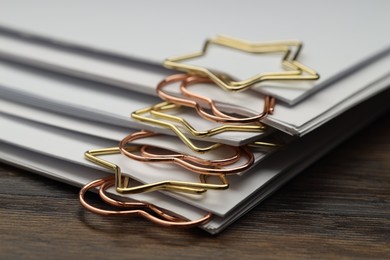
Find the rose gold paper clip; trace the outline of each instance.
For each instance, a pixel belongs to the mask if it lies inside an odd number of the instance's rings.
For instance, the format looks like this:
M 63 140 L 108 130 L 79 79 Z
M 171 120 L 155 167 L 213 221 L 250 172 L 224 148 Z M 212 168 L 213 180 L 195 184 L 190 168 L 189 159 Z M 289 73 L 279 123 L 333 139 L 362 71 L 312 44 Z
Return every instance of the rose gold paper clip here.
M 141 131 L 130 135 L 126 137 L 120 142 L 119 147 L 121 152 L 126 156 L 132 159 L 145 162 L 151 162 L 172 163 L 176 164 L 186 169 L 199 174 L 208 175 L 214 175 L 218 176 L 230 174 L 236 174 L 244 171 L 248 169 L 252 166 L 254 162 L 254 158 L 253 154 L 246 146 L 242 146 L 238 148 L 240 152 L 245 158 L 244 163 L 237 166 L 233 166 L 228 168 L 224 167 L 220 167 L 223 165 L 215 165 L 209 163 L 202 165 L 190 163 L 194 161 L 190 159 L 185 155 L 166 155 L 147 157 L 133 153 L 134 149 L 131 147 L 135 146 L 130 143 L 141 138 L 146 138 L 157 134 L 145 131 Z
M 188 90 L 188 87 L 198 83 L 214 84 L 214 82 L 208 78 L 197 76 L 179 74 L 169 76 L 159 83 L 156 89 L 157 94 L 163 99 L 167 101 L 175 104 L 194 108 L 197 113 L 202 117 L 209 120 L 221 123 L 228 123 L 232 124 L 236 123 L 245 124 L 255 123 L 262 126 L 262 131 L 265 127 L 260 124 L 260 120 L 269 114 L 273 113 L 275 105 L 275 98 L 268 96 L 264 96 L 264 107 L 262 112 L 255 116 L 247 117 L 235 117 L 224 113 L 217 108 L 215 101 L 209 98 L 193 93 Z M 181 81 L 180 88 L 182 95 L 189 98 L 174 96 L 169 94 L 163 90 L 166 86 L 179 81 Z M 245 126 L 239 125 L 236 131 L 246 131 Z M 207 104 L 207 107 L 213 114 L 208 113 L 206 109 L 199 103 Z
M 193 221 L 182 219 L 175 216 L 172 216 L 166 211 L 149 203 L 141 202 L 119 202 L 105 196 L 104 201 L 110 200 L 109 204 L 115 206 L 122 208 L 132 208 L 136 207 L 138 208 L 127 210 L 108 210 L 102 209 L 95 207 L 88 203 L 85 199 L 85 194 L 89 189 L 94 188 L 100 188 L 99 193 L 103 194 L 106 189 L 115 183 L 113 177 L 108 178 L 95 180 L 87 184 L 80 190 L 79 195 L 79 199 L 81 203 L 85 208 L 94 213 L 107 216 L 140 216 L 158 225 L 168 227 L 178 227 L 189 228 L 198 226 L 207 222 L 211 219 L 212 215 L 211 213 L 208 213 L 200 219 Z M 145 211 L 147 210 L 152 212 Z M 150 214 L 154 213 L 155 215 Z

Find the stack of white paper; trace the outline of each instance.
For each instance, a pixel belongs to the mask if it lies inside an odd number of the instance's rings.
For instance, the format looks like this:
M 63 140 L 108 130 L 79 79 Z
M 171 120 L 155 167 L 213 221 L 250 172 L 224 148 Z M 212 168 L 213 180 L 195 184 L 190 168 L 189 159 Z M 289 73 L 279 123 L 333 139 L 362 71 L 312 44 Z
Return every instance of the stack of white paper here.
M 386 12 L 390 7 L 387 1 L 379 1 L 362 3 L 329 1 L 322 3 L 301 0 L 296 3 L 251 1 L 234 5 L 228 1 L 208 3 L 207 7 L 197 4 L 185 6 L 179 1 L 145 1 L 141 3 L 98 1 L 68 1 L 62 4 L 49 1 L 20 2 L 0 0 L 0 159 L 46 176 L 79 186 L 112 173 L 84 159 L 83 154 L 86 150 L 117 146 L 119 141 L 127 135 L 143 129 L 164 134 L 136 142 L 160 147 L 209 159 L 223 158 L 228 152 L 225 146 L 204 154 L 197 154 L 182 143 L 169 129 L 136 121 L 130 118 L 130 112 L 162 102 L 154 91 L 159 81 L 176 72 L 161 67 L 164 58 L 200 50 L 205 39 L 220 33 L 253 41 L 266 41 L 298 39 L 306 44 L 297 60 L 317 71 L 322 77 L 316 81 L 265 81 L 246 91 L 235 93 L 227 92 L 214 85 L 202 83 L 190 88 L 193 92 L 213 99 L 220 110 L 247 115 L 257 115 L 263 108 L 263 95 L 273 95 L 277 100 L 274 113 L 261 120 L 271 128 L 265 132 L 226 132 L 206 137 L 194 137 L 182 127 L 178 126 L 186 136 L 205 146 L 215 142 L 236 146 L 245 145 L 268 136 L 276 138 L 285 145 L 280 149 L 251 149 L 255 158 L 255 164 L 246 171 L 228 177 L 230 185 L 228 190 L 210 190 L 199 196 L 191 196 L 170 192 L 158 192 L 126 196 L 156 204 L 186 218 L 194 220 L 210 212 L 214 215 L 213 219 L 201 227 L 211 233 L 218 233 L 277 189 L 291 178 L 339 143 L 388 109 L 390 78 L 390 37 L 385 32 L 390 30 L 390 19 Z M 227 72 L 243 80 L 259 72 L 280 70 L 280 57 L 246 55 L 214 46 L 205 56 L 187 63 Z M 175 165 L 163 164 L 149 164 L 131 160 L 121 155 L 109 155 L 104 158 L 119 165 L 124 173 L 141 183 L 150 183 L 167 180 L 198 182 L 199 176 Z M 176 113 L 201 131 L 223 125 L 203 119 L 191 108 L 182 107 Z M 166 89 L 172 95 L 180 95 L 179 84 L 174 84 Z M 361 18 L 375 13 L 375 20 Z

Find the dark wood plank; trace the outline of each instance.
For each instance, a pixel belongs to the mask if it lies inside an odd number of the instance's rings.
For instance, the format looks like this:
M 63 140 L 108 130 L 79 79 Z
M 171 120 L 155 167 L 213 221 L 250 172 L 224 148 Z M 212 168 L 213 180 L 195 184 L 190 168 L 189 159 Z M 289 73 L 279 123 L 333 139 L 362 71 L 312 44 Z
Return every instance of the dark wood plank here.
M 234 259 L 239 257 L 252 258 L 264 257 L 269 258 L 307 258 L 311 257 L 328 258 L 390 258 L 390 114 L 387 114 L 334 150 L 302 173 L 272 196 L 218 236 L 211 236 L 201 230 L 195 229 L 191 230 L 169 229 L 157 227 L 140 219 L 101 217 L 87 212 L 79 205 L 77 195 L 79 189 L 0 163 L 0 258 L 55 258 L 76 257 L 99 258 L 113 257 L 140 258 L 163 258 L 180 259 L 184 257 L 197 258 L 221 258 Z M 92 194 L 89 198 L 96 201 L 96 196 Z

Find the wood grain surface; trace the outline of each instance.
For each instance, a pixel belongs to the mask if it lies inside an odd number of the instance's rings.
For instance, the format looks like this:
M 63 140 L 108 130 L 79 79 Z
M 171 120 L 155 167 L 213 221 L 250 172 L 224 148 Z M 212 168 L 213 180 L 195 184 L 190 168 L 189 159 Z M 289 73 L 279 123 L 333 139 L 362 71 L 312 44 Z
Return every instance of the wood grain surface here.
M 388 113 L 338 147 L 299 175 L 268 199 L 219 235 L 213 237 L 199 229 L 188 230 L 159 228 L 139 218 L 111 217 L 101 217 L 85 211 L 78 202 L 78 189 L 4 164 L 0 164 L 0 259 L 48 258 L 95 258 L 166 259 L 201 258 L 206 259 L 289 258 L 375 258 L 390 259 L 390 117 Z M 89 198 L 97 201 L 96 195 L 90 193 Z

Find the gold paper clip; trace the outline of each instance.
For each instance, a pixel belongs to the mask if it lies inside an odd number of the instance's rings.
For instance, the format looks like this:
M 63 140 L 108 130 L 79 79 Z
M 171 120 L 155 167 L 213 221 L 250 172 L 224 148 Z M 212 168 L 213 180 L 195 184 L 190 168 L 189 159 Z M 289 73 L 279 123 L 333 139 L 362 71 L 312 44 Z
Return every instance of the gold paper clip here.
M 238 123 L 242 124 L 255 123 L 259 124 L 259 130 L 264 130 L 264 126 L 260 124 L 260 120 L 269 114 L 273 114 L 275 103 L 275 99 L 270 96 L 264 96 L 264 107 L 262 112 L 256 116 L 246 117 L 234 117 L 226 114 L 219 110 L 216 105 L 214 100 L 191 92 L 186 88 L 196 83 L 214 83 L 210 79 L 204 77 L 178 74 L 169 76 L 159 83 L 156 89 L 157 93 L 162 99 L 175 104 L 194 108 L 197 113 L 203 118 L 221 123 Z M 178 81 L 181 81 L 180 90 L 183 95 L 192 99 L 183 98 L 171 95 L 163 91 L 163 88 Z M 208 113 L 197 100 L 199 100 L 206 104 L 213 114 Z M 239 130 L 244 131 L 246 126 L 239 126 Z M 254 126 L 249 126 L 249 129 L 253 129 Z
M 208 162 L 202 165 L 191 163 L 195 161 L 193 159 L 189 159 L 188 155 L 164 155 L 147 157 L 131 153 L 136 150 L 134 145 L 129 146 L 129 142 L 132 142 L 141 138 L 149 137 L 157 134 L 145 131 L 144 131 L 142 131 L 129 135 L 122 140 L 119 144 L 120 151 L 126 156 L 132 159 L 145 162 L 150 162 L 173 163 L 193 172 L 203 175 L 211 175 L 218 176 L 222 180 L 225 185 L 228 182 L 222 177 L 225 175 L 232 174 L 236 174 L 244 171 L 248 169 L 253 165 L 254 161 L 254 157 L 252 152 L 245 146 L 237 147 L 240 149 L 240 153 L 246 157 L 244 163 L 239 165 L 228 168 L 220 167 L 227 164 L 224 160 L 212 161 L 206 161 Z M 202 187 L 208 188 L 210 184 L 202 184 Z M 220 185 L 219 184 L 218 188 L 228 188 Z M 198 158 L 198 160 L 205 162 L 203 159 Z
M 229 185 L 226 179 L 223 175 L 218 176 L 222 182 L 222 184 L 195 183 L 191 182 L 173 181 L 164 181 L 148 184 L 141 185 L 134 187 L 128 187 L 130 178 L 127 176 L 122 176 L 121 170 L 119 166 L 110 162 L 97 157 L 101 155 L 120 154 L 120 150 L 119 147 L 115 147 L 111 148 L 107 148 L 92 150 L 85 152 L 85 158 L 94 163 L 109 169 L 113 170 L 115 175 L 115 183 L 116 191 L 120 193 L 132 193 L 149 192 L 157 190 L 164 190 L 188 193 L 200 194 L 205 192 L 209 189 L 227 189 Z M 139 146 L 133 146 L 129 149 L 135 150 L 139 149 Z
M 278 148 L 283 147 L 283 145 L 275 143 L 269 142 L 260 141 L 257 141 L 253 142 L 249 144 L 248 145 L 248 146 L 258 148 Z
M 213 214 L 209 213 L 197 220 L 191 221 L 171 215 L 167 211 L 149 203 L 143 202 L 120 202 L 106 196 L 105 191 L 106 189 L 115 184 L 113 177 L 95 180 L 85 185 L 79 192 L 79 199 L 81 203 L 85 208 L 94 213 L 107 216 L 140 216 L 158 225 L 166 227 L 178 227 L 189 228 L 198 226 L 207 222 L 211 219 L 212 215 Z M 85 195 L 88 190 L 93 188 L 99 188 L 99 194 L 104 201 L 110 205 L 122 208 L 136 208 L 129 210 L 108 210 L 95 207 L 88 203 L 85 199 Z M 153 215 L 145 210 L 149 210 L 156 215 Z
M 184 119 L 180 117 L 160 112 L 171 109 L 179 108 L 180 106 L 167 102 L 163 102 L 153 106 L 141 109 L 134 111 L 131 115 L 132 118 L 142 122 L 144 122 L 152 124 L 169 129 L 175 133 L 189 148 L 196 152 L 200 153 L 204 153 L 211 150 L 215 149 L 221 146 L 221 144 L 217 143 L 204 147 L 198 147 L 180 130 L 178 126 L 172 123 L 161 120 L 157 118 L 160 118 L 178 123 L 187 129 L 191 135 L 198 137 L 208 137 L 220 133 L 228 131 L 261 132 L 266 128 L 262 125 L 224 125 L 204 131 L 200 131 L 196 129 L 189 123 Z M 156 118 L 144 116 L 148 113 Z
M 208 77 L 219 86 L 226 90 L 233 91 L 242 91 L 258 83 L 271 80 L 315 80 L 319 79 L 319 74 L 310 68 L 297 61 L 298 56 L 302 48 L 302 43 L 299 41 L 284 41 L 264 43 L 254 43 L 224 36 L 216 36 L 218 37 L 206 40 L 201 51 L 196 52 L 181 56 L 169 58 L 164 61 L 164 66 L 168 68 Z M 201 57 L 206 55 L 208 48 L 212 44 L 241 51 L 254 54 L 281 53 L 283 56 L 281 65 L 284 70 L 285 71 L 261 73 L 242 81 L 234 81 L 230 76 L 216 72 L 207 68 L 183 63 L 188 60 Z M 295 46 L 295 52 L 290 51 Z
M 167 212 L 166 212 L 162 209 L 152 204 L 133 200 L 134 199 L 125 200 L 122 196 L 122 200 L 117 200 L 111 197 L 106 193 L 107 189 L 115 185 L 115 177 L 113 176 L 109 176 L 111 177 L 106 178 L 102 185 L 100 186 L 99 191 L 99 195 L 102 200 L 107 204 L 111 206 L 123 208 L 143 208 L 147 209 L 151 211 L 162 218 L 172 221 L 182 221 L 182 219 L 176 217 L 171 215 Z
M 264 137 L 249 144 L 247 145 L 252 149 L 257 149 L 255 150 L 262 149 L 270 150 L 272 151 L 281 149 L 291 142 L 296 138 L 281 132 L 275 132 L 271 135 L 269 135 Z

